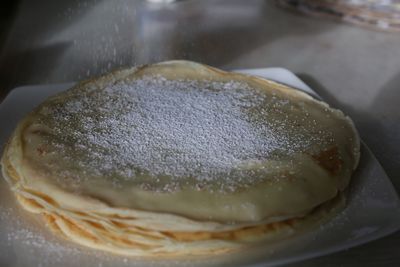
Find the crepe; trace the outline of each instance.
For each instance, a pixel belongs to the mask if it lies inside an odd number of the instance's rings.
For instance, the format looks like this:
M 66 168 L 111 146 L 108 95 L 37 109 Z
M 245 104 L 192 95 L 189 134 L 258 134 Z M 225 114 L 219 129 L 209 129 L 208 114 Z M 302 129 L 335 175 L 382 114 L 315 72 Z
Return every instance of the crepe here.
M 352 121 L 341 112 L 299 91 L 271 81 L 247 75 L 226 72 L 190 61 L 170 61 L 156 64 L 115 71 L 102 77 L 80 83 L 68 90 L 47 99 L 18 124 L 3 153 L 2 162 L 3 173 L 21 205 L 29 211 L 42 214 L 50 228 L 56 233 L 82 245 L 126 255 L 143 256 L 169 256 L 220 253 L 242 248 L 263 240 L 280 240 L 326 220 L 344 204 L 344 193 L 359 159 L 359 138 Z

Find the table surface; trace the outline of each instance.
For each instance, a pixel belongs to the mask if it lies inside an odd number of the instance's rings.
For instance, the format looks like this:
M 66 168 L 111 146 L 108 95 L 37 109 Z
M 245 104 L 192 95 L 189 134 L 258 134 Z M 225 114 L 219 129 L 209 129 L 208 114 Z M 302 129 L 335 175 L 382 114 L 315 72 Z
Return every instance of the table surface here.
M 65 1 L 42 0 L 38 1 L 20 1 L 6 36 L 1 38 L 0 71 L 0 100 L 13 88 L 21 85 L 70 82 L 92 77 L 116 68 L 173 59 L 185 59 L 197 61 L 225 69 L 273 67 L 280 66 L 293 71 L 314 89 L 331 105 L 341 109 L 354 120 L 362 138 L 379 160 L 399 193 L 400 190 L 400 57 L 400 34 L 375 31 L 321 18 L 312 18 L 276 7 L 274 1 L 254 0 L 246 1 L 236 0 L 180 1 L 169 4 L 161 4 L 130 0 L 110 1 L 103 0 Z M 364 245 L 334 254 L 286 266 L 400 266 L 400 231 L 392 235 Z

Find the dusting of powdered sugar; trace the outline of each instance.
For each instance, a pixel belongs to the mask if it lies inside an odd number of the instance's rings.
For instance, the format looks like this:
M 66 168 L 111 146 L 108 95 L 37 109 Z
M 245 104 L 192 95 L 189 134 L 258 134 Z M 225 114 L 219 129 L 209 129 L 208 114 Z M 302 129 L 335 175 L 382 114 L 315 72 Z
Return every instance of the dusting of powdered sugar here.
M 1 195 L 0 216 L 0 249 L 2 253 L 0 257 L 1 266 L 33 266 L 41 267 L 66 266 L 108 267 L 115 266 L 128 267 L 137 266 L 153 266 L 157 263 L 150 260 L 143 260 L 135 258 L 129 258 L 113 255 L 102 251 L 94 250 L 74 244 L 68 241 L 51 234 L 49 230 L 44 228 L 43 221 L 38 217 L 27 214 L 20 209 L 20 207 L 16 206 L 8 192 L 1 192 L 6 194 L 6 198 Z M 169 263 L 176 265 L 174 261 Z
M 78 162 L 74 162 L 75 166 L 98 177 L 112 176 L 116 185 L 122 180 L 141 183 L 144 188 L 157 184 L 167 190 L 183 184 L 194 184 L 198 189 L 213 183 L 221 188 L 226 184 L 231 189 L 249 182 L 248 177 L 258 176 L 238 168 L 245 162 L 261 161 L 283 151 L 287 154 L 303 148 L 307 145 L 306 139 L 299 134 L 285 135 L 286 130 L 293 126 L 282 119 L 268 119 L 265 113 L 272 112 L 268 109 L 291 104 L 287 100 L 273 101 L 264 94 L 252 88 L 244 82 L 232 81 L 223 82 L 187 80 L 169 80 L 160 76 L 148 76 L 134 80 L 117 82 L 102 89 L 87 88 L 71 95 L 63 101 L 51 107 L 51 112 L 47 111 L 46 120 L 57 137 L 53 142 L 59 151 L 73 151 L 75 155 L 81 155 Z M 154 177 L 149 180 L 142 177 Z M 69 178 L 74 176 L 67 172 Z
M 20 265 L 39 266 L 50 266 L 59 265 L 65 258 L 81 256 L 83 254 L 78 248 L 70 246 L 66 246 L 58 239 L 47 234 L 44 234 L 42 230 L 31 217 L 27 218 L 29 216 L 19 214 L 19 207 L 11 207 L 0 206 L 0 223 L 4 232 L 0 232 L 0 240 L 2 240 L 2 248 L 4 253 L 11 252 L 17 255 Z M 9 255 L 7 263 L 11 265 L 13 257 Z M 39 252 L 42 257 L 37 257 Z M 8 203 L 12 203 L 11 199 Z

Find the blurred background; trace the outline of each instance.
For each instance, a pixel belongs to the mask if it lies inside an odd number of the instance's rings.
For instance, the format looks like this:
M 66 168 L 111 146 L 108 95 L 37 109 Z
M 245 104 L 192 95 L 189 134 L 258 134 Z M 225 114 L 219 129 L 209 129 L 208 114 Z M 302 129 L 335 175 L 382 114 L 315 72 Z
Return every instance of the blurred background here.
M 3 0 L 0 5 L 0 102 L 12 88 L 24 85 L 71 82 L 89 78 L 117 68 L 173 59 L 185 59 L 197 61 L 227 70 L 241 68 L 284 67 L 294 72 L 314 89 L 331 105 L 341 109 L 353 119 L 363 139 L 377 157 L 399 192 L 400 188 L 400 26 L 399 1 L 330 1 L 206 0 L 165 1 L 125 0 L 108 1 L 104 0 L 62 1 L 41 0 L 33 1 L 17 1 Z M 377 241 L 339 253 L 287 266 L 400 266 L 400 232 Z

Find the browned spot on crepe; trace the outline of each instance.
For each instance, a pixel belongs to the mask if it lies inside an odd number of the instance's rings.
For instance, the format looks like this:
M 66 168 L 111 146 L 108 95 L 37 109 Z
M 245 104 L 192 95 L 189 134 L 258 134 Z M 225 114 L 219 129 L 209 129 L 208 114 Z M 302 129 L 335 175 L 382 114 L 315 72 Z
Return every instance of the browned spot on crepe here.
M 335 175 L 339 173 L 342 167 L 343 161 L 340 159 L 337 146 L 333 147 L 323 151 L 318 154 L 314 155 L 312 155 L 312 158 L 323 168 L 333 175 Z

